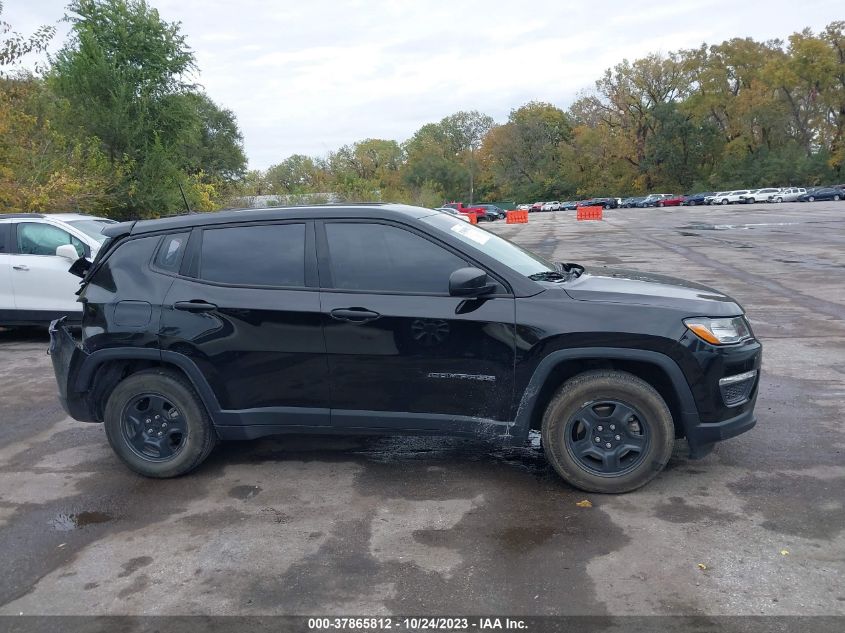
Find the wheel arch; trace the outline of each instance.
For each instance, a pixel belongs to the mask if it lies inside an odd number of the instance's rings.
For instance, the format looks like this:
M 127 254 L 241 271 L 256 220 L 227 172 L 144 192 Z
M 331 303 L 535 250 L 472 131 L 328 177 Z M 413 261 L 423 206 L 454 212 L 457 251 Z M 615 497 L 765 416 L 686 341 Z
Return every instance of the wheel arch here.
M 86 359 L 77 375 L 74 386 L 75 392 L 86 393 L 93 414 L 98 421 L 102 421 L 106 402 L 116 386 L 127 377 L 142 370 L 155 368 L 170 369 L 184 376 L 195 389 L 213 422 L 221 409 L 212 389 L 199 369 L 191 359 L 181 353 L 154 349 L 122 348 L 110 348 L 92 353 Z
M 524 392 L 519 405 L 512 434 L 518 439 L 526 437 L 530 430 L 540 428 L 543 412 L 559 387 L 567 380 L 579 374 L 596 369 L 609 369 L 628 372 L 644 380 L 657 390 L 666 403 L 672 415 L 676 436 L 684 438 L 688 429 L 699 424 L 699 416 L 692 392 L 680 368 L 674 360 L 659 352 L 619 348 L 583 348 L 551 352 L 536 368 Z

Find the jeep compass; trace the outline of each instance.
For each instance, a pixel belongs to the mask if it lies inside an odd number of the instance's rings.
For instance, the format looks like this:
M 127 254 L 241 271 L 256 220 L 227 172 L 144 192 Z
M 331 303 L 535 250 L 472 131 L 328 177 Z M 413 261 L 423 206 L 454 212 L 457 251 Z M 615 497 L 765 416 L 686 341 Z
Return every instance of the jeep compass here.
M 425 434 L 478 437 L 509 444 L 523 444 L 532 429 L 540 432 L 544 452 L 554 469 L 569 483 L 588 492 L 629 492 L 659 474 L 671 456 L 675 438 L 686 438 L 693 458 L 706 455 L 715 443 L 753 428 L 762 351 L 738 302 L 712 288 L 666 276 L 548 261 L 494 234 L 443 212 L 409 206 L 366 204 L 233 211 L 113 224 L 102 229 L 107 239 L 92 263 L 80 258 L 71 269 L 82 277 L 78 298 L 84 312 L 78 331 L 62 320 L 52 322 L 50 350 L 63 407 L 76 420 L 103 423 L 108 442 L 127 467 L 149 477 L 171 477 L 189 472 L 207 457 L 217 441 L 291 433 Z

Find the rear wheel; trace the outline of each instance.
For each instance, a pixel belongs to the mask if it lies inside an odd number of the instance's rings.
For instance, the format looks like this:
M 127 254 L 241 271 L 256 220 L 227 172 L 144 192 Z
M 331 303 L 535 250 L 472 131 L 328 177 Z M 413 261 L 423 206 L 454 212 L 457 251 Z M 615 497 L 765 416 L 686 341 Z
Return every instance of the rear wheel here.
M 674 441 L 674 428 L 671 415 L 665 402 L 652 386 L 633 375 L 621 371 L 599 370 L 578 375 L 563 385 L 547 407 L 542 422 L 542 440 L 546 457 L 561 477 L 574 486 L 585 491 L 605 493 L 623 493 L 639 488 L 651 480 L 664 468 L 672 453 Z
M 114 451 L 130 469 L 145 476 L 159 478 L 173 477 L 187 473 L 206 459 L 216 442 L 216 435 L 206 410 L 190 383 L 178 373 L 162 369 L 152 369 L 131 375 L 118 384 L 111 394 L 105 407 L 104 424 L 107 438 Z
M 833 197 L 834 202 L 835 201 L 839 201 L 840 200 L 840 196 L 837 194 L 836 193 Z
M 691 200 L 686 203 L 689 206 L 696 206 L 696 202 L 693 200 Z
M 776 200 L 777 203 L 781 203 L 783 202 L 783 198 L 781 197 L 777 197 Z
M 726 205 L 730 203 L 729 202 L 727 199 L 723 199 L 721 202 L 722 205 Z

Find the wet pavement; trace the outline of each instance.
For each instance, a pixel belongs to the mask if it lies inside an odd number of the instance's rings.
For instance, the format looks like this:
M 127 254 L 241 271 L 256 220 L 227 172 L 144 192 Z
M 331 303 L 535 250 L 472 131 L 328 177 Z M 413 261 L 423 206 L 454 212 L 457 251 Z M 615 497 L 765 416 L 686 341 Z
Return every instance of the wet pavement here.
M 557 478 L 536 447 L 500 449 L 480 441 L 433 438 L 284 437 L 219 445 L 207 462 L 189 476 L 169 481 L 146 480 L 127 471 L 111 453 L 101 427 L 68 420 L 59 406 L 43 333 L 32 330 L 0 333 L 0 614 L 432 614 L 792 614 L 845 615 L 845 242 L 845 202 L 609 211 L 602 222 L 575 222 L 572 213 L 531 214 L 529 225 L 493 224 L 493 230 L 556 260 L 662 272 L 713 285 L 741 301 L 766 349 L 756 429 L 723 444 L 702 461 L 687 459 L 682 441 L 666 471 L 643 490 L 617 497 L 579 493 Z M 575 505 L 587 498 L 593 507 Z

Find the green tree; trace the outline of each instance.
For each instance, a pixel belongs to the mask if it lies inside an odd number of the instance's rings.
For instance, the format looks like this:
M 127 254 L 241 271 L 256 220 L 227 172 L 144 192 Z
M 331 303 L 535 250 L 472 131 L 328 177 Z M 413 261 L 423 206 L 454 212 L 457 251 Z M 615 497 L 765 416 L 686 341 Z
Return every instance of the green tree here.
M 191 202 L 202 209 L 213 205 L 221 184 L 241 175 L 245 167 L 239 134 L 232 113 L 219 108 L 204 95 L 194 94 L 190 76 L 196 70 L 194 57 L 178 24 L 162 20 L 158 12 L 143 0 L 72 0 L 67 18 L 72 26 L 70 39 L 58 53 L 49 75 L 50 86 L 69 103 L 69 113 L 64 125 L 78 127 L 81 135 L 98 138 L 113 167 L 124 166 L 117 193 L 122 205 L 116 213 L 123 217 L 152 217 L 179 212 L 184 209 L 178 185 L 183 186 Z
M 27 54 L 35 52 L 44 52 L 55 34 L 56 28 L 51 25 L 43 25 L 30 35 L 25 35 L 13 30 L 11 25 L 0 17 L 0 76 L 4 75 L 3 68 L 12 66 Z M 0 0 L 0 16 L 2 16 L 4 5 Z

